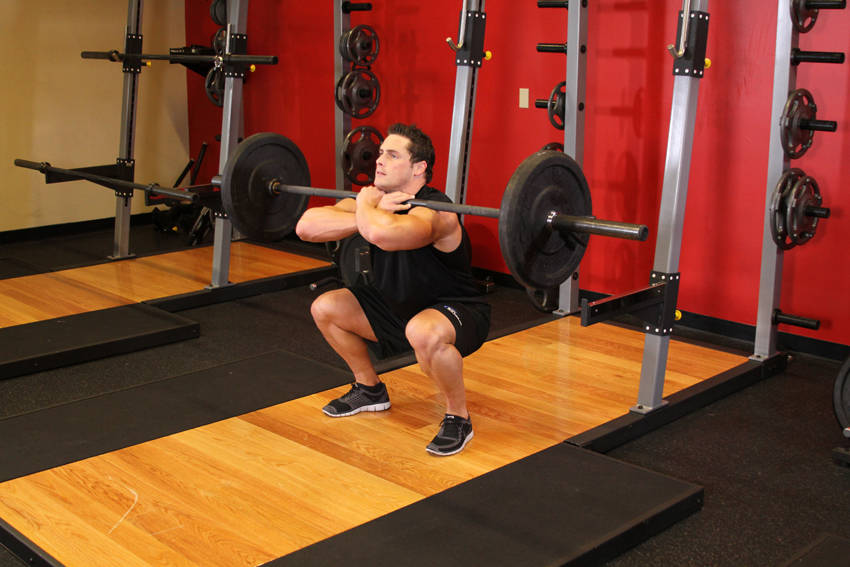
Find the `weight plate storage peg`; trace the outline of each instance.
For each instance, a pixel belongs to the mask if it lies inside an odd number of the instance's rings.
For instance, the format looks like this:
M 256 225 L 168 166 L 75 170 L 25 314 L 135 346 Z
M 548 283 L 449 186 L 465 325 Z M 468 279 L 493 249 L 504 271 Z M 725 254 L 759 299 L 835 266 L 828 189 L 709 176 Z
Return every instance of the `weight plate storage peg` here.
M 370 184 L 374 182 L 376 163 L 380 146 L 383 140 L 381 133 L 375 128 L 368 126 L 361 126 L 350 131 L 346 137 L 343 144 L 341 159 L 343 171 L 347 179 L 353 183 L 362 186 Z
M 310 174 L 306 160 L 298 147 L 288 139 L 275 133 L 261 133 L 250 136 L 237 145 L 235 150 L 226 163 L 222 175 L 222 204 L 236 229 L 245 236 L 257 240 L 278 240 L 291 233 L 307 206 L 309 196 L 291 193 L 278 193 L 271 190 L 271 182 L 285 178 L 289 184 L 310 186 Z
M 339 50 L 342 57 L 356 65 L 366 66 L 370 65 L 374 62 L 378 55 L 380 46 L 377 34 L 373 28 L 367 25 L 358 25 L 342 35 L 340 39 Z
M 370 116 L 376 109 L 380 99 L 380 86 L 377 76 L 368 69 L 354 69 L 341 77 L 336 86 L 335 93 L 335 101 L 340 110 L 355 118 L 361 119 Z

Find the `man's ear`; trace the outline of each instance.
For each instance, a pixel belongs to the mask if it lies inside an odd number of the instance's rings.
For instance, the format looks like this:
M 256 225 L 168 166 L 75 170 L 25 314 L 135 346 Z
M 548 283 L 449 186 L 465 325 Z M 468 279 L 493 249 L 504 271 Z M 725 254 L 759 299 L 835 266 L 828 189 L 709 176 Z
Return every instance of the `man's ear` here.
M 423 160 L 413 163 L 413 172 L 415 176 L 419 176 L 424 175 L 427 168 L 427 163 Z

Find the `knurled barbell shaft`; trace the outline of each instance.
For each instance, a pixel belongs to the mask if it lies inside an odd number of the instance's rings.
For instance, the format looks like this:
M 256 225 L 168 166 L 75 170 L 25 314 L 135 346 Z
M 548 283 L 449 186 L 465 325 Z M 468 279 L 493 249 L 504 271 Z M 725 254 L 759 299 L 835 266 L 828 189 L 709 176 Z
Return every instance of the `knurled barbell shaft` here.
M 414 206 L 422 206 L 436 210 L 478 216 L 498 218 L 500 213 L 500 209 L 436 201 L 411 199 L 405 203 Z M 279 193 L 284 192 L 288 193 L 341 199 L 346 198 L 356 198 L 358 193 L 351 191 L 342 191 L 304 186 L 288 185 L 273 181 L 270 185 L 271 193 Z
M 551 228 L 560 232 L 577 232 L 626 239 L 644 241 L 648 236 L 648 226 L 615 221 L 601 220 L 594 217 L 565 215 L 553 210 L 547 221 Z M 435 210 L 493 218 L 499 218 L 501 214 L 501 209 L 485 207 L 428 200 L 419 200 L 413 199 L 405 202 L 412 206 L 421 206 Z M 274 180 L 269 185 L 269 189 L 272 194 L 287 193 L 342 199 L 347 198 L 356 198 L 358 193 L 350 191 L 342 191 L 305 186 L 287 185 Z
M 114 190 L 118 188 L 132 190 L 141 190 L 152 194 L 196 202 L 199 197 L 196 193 L 175 189 L 164 188 L 155 183 L 144 185 L 124 180 L 106 177 L 76 170 L 71 170 L 54 167 L 47 162 L 34 162 L 15 158 L 14 162 L 16 166 L 35 170 L 45 174 L 50 173 L 68 176 L 69 180 L 74 179 L 87 180 Z
M 802 119 L 799 122 L 799 128 L 805 130 L 831 132 L 835 132 L 837 129 L 837 121 Z
M 540 8 L 568 8 L 569 4 L 569 0 L 538 0 L 537 5 Z

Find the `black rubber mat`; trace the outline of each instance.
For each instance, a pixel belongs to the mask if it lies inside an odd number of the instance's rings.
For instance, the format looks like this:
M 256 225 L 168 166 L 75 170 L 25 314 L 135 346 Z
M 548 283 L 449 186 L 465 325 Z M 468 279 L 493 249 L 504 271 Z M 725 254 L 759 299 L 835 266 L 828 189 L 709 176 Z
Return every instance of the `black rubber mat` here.
M 784 567 L 817 567 L 850 565 L 850 540 L 831 534 L 823 534 L 819 539 L 788 562 L 782 565 Z
M 283 351 L 276 351 L 248 359 L 207 369 L 94 398 L 5 419 L 0 423 L 0 482 L 208 424 L 342 385 L 352 380 L 349 372 Z
M 132 304 L 0 329 L 0 379 L 8 378 L 97 359 L 197 337 L 200 331 L 198 323 L 151 306 L 142 304 Z
M 39 267 L 17 258 L 9 258 L 5 257 L 0 259 L 0 279 L 5 279 L 14 278 L 32 275 L 39 273 L 42 271 Z
M 603 455 L 566 444 L 560 444 L 350 530 L 268 563 L 266 567 L 356 565 L 422 567 L 440 565 L 534 566 L 598 564 L 637 544 L 702 507 L 703 491 L 701 487 L 612 459 Z

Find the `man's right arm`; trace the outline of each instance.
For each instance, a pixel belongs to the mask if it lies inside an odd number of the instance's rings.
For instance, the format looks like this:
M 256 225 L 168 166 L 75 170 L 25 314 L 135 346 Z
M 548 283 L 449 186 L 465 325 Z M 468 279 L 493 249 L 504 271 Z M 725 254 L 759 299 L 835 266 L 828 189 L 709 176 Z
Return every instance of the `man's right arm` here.
M 298 237 L 305 241 L 312 242 L 325 242 L 342 239 L 357 232 L 355 213 L 356 204 L 354 199 L 342 199 L 333 206 L 314 207 L 306 210 L 298 222 L 295 229 Z

